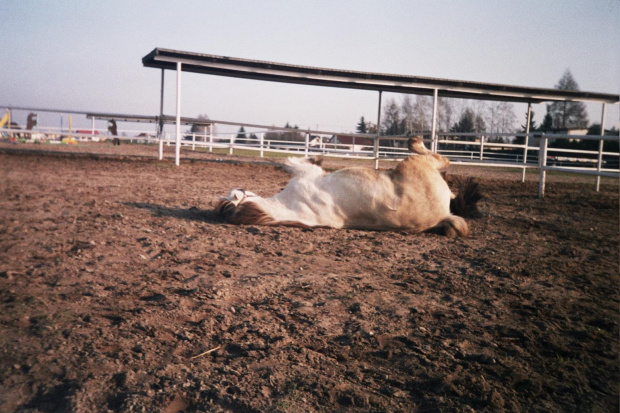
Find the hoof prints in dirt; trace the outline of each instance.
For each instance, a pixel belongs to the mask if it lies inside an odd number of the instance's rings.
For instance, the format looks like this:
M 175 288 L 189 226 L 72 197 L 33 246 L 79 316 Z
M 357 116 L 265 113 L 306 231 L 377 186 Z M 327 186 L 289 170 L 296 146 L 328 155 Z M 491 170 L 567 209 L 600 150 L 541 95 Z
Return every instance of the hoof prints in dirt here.
M 546 200 L 537 200 L 535 184 L 479 178 L 486 196 L 480 203 L 480 218 L 470 221 L 472 237 L 455 241 L 428 234 L 234 226 L 212 222 L 212 201 L 236 184 L 250 186 L 265 195 L 276 193 L 289 177 L 273 167 L 204 163 L 187 164 L 176 170 L 156 162 L 89 158 L 59 158 L 0 154 L 1 184 L 0 252 L 0 411 L 337 411 L 617 411 L 618 371 L 618 188 L 595 194 L 581 184 L 552 183 Z

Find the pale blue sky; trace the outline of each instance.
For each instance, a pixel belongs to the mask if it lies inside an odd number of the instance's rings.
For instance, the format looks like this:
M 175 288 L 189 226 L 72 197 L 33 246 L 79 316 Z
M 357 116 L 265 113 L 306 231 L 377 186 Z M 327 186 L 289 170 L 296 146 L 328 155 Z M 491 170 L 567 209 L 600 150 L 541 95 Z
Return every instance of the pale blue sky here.
M 141 58 L 156 47 L 261 60 L 333 68 L 414 75 L 538 87 L 554 87 L 566 69 L 570 69 L 581 90 L 611 93 L 620 93 L 620 0 L 446 1 L 332 1 L 100 1 L 96 2 L 5 0 L 0 3 L 0 35 L 3 58 L 0 67 L 0 105 L 30 106 L 106 112 L 158 114 L 160 71 L 142 67 Z M 298 126 L 334 130 L 353 130 L 360 116 L 376 120 L 377 92 L 291 85 L 184 73 L 182 109 L 184 117 L 205 114 L 214 119 L 281 125 L 287 121 Z M 167 70 L 165 112 L 174 115 L 175 73 Z M 618 126 L 618 105 L 607 108 L 607 127 Z M 600 105 L 587 106 L 591 122 L 600 122 Z M 544 105 L 533 106 L 539 120 L 545 113 Z M 525 108 L 518 104 L 515 111 L 521 124 Z

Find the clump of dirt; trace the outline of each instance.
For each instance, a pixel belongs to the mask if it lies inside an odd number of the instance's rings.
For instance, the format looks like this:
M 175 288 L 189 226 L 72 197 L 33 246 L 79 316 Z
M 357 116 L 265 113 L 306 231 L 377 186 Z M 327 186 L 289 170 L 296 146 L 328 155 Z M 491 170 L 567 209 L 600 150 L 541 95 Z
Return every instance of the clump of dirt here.
M 214 221 L 211 211 L 217 197 L 238 186 L 269 197 L 289 181 L 285 172 L 274 166 L 223 162 L 208 154 L 175 168 L 172 162 L 124 156 L 79 156 L 65 151 L 54 154 L 11 150 L 0 154 L 0 352 L 0 411 L 344 411 L 618 411 L 618 336 L 619 227 L 617 183 L 595 194 L 590 183 L 550 182 L 545 199 L 538 199 L 536 182 L 522 183 L 497 173 L 477 177 L 485 196 L 479 205 L 480 218 L 470 220 L 471 238 L 451 239 L 431 234 L 223 225 Z

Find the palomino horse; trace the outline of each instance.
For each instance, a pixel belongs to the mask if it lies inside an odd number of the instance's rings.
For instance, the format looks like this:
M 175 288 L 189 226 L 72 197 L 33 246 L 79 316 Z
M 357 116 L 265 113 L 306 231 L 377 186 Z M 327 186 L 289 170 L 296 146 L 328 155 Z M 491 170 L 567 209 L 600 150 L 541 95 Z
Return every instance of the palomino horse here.
M 429 231 L 442 233 L 450 237 L 469 236 L 468 223 L 461 217 L 451 212 L 451 203 L 465 208 L 473 206 L 480 198 L 477 184 L 470 180 L 463 184 L 457 200 L 440 172 L 448 168 L 450 161 L 445 157 L 427 150 L 419 136 L 409 139 L 409 149 L 413 154 L 389 171 L 377 171 L 365 168 L 348 168 L 329 173 L 325 172 L 317 161 L 306 158 L 288 158 L 284 166 L 293 177 L 281 192 L 270 198 L 263 198 L 251 192 L 233 188 L 228 197 L 220 198 L 214 212 L 222 221 L 235 224 L 278 225 L 311 227 L 351 228 L 373 230 L 405 230 L 413 232 Z

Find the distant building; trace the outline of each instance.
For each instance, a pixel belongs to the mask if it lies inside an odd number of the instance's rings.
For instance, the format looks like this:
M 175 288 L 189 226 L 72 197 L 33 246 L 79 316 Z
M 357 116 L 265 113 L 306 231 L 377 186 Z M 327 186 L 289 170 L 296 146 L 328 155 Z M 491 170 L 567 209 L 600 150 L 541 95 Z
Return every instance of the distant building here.
M 374 146 L 373 141 L 370 139 L 361 137 L 357 137 L 353 135 L 333 135 L 329 142 L 335 145 L 336 149 L 341 149 L 350 150 L 354 152 L 358 152 L 366 150 L 372 150 Z
M 567 135 L 584 136 L 588 134 L 588 129 L 554 129 L 550 130 L 542 131 L 540 133 L 550 134 Z M 530 137 L 528 146 L 537 147 L 540 145 L 540 139 L 535 137 Z M 576 138 L 568 140 L 571 142 L 577 142 L 581 139 Z M 555 143 L 555 139 L 549 139 L 549 144 Z

